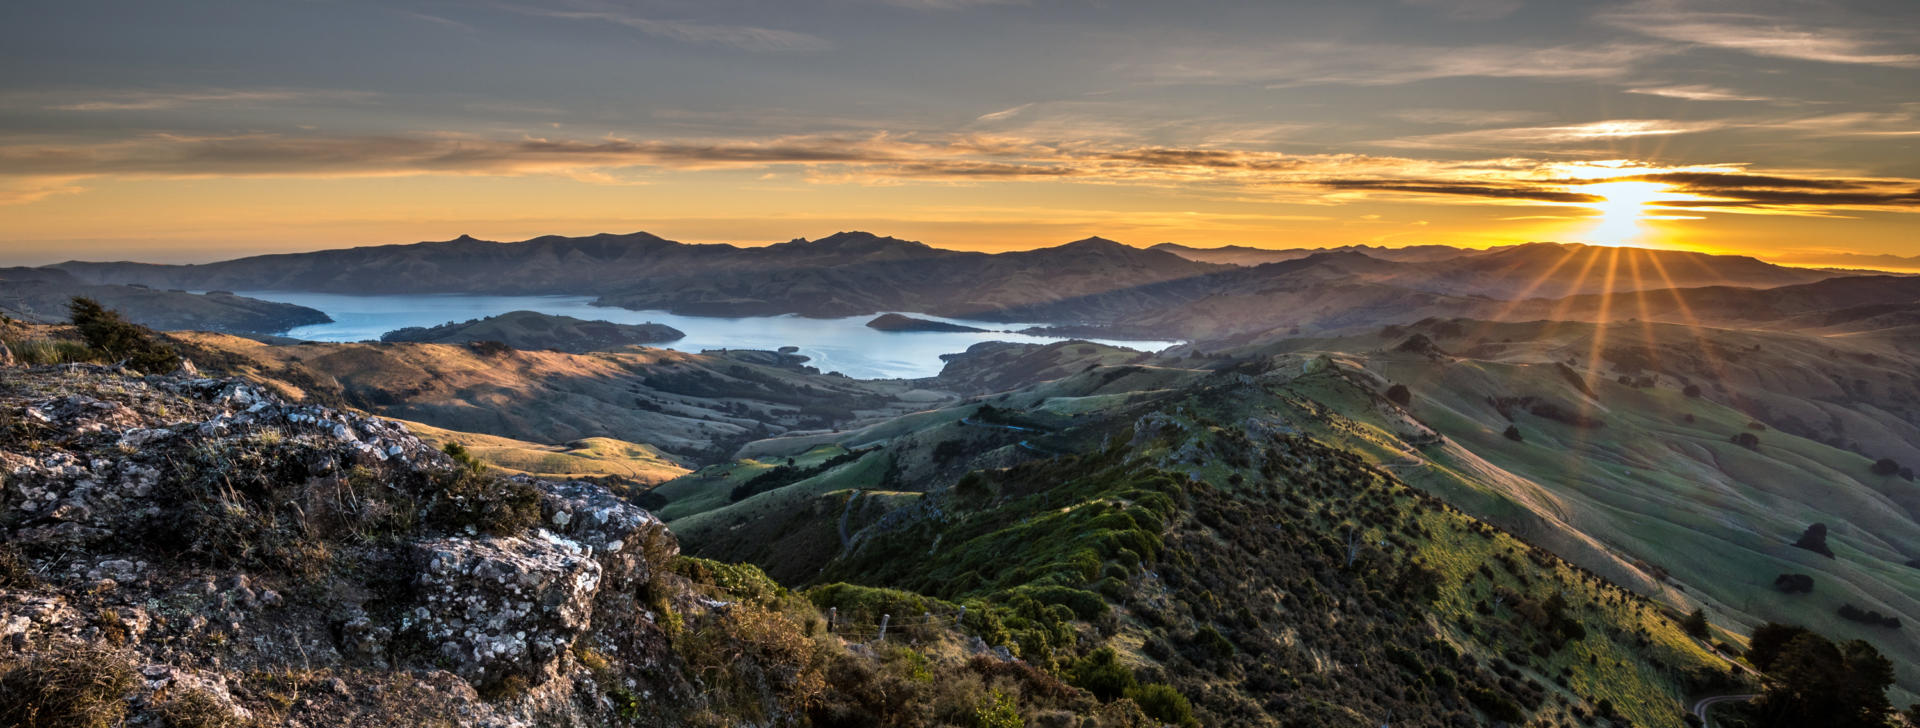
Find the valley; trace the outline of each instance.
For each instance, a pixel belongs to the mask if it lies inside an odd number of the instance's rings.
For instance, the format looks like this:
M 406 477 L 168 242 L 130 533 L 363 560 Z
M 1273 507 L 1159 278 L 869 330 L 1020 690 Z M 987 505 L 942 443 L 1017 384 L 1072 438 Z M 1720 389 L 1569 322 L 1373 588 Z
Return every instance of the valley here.
M 204 375 L 242 377 L 276 397 L 393 418 L 430 446 L 503 476 L 591 483 L 658 516 L 688 558 L 748 565 L 838 623 L 824 645 L 876 639 L 884 621 L 914 641 L 973 640 L 981 648 L 1062 681 L 1085 704 L 1203 725 L 1347 725 L 1394 719 L 1433 726 L 1489 721 L 1682 727 L 1693 698 L 1760 690 L 1741 660 L 1748 634 L 1772 622 L 1863 641 L 1891 660 L 1892 699 L 1910 701 L 1920 689 L 1920 650 L 1901 626 L 1920 620 L 1920 352 L 1908 310 L 1920 304 L 1915 278 L 1778 268 L 1755 260 L 1552 245 L 1490 251 L 1224 251 L 1198 267 L 1127 273 L 1136 253 L 1206 257 L 1191 250 L 1116 251 L 1105 240 L 993 262 L 889 239 L 840 236 L 775 252 L 700 252 L 648 242 L 655 256 L 743 255 L 816 261 L 787 277 L 688 264 L 681 282 L 602 301 L 726 314 L 833 314 L 839 319 L 783 318 L 782 335 L 805 338 L 809 321 L 859 328 L 876 342 L 921 342 L 939 355 L 938 373 L 911 378 L 856 378 L 823 370 L 808 339 L 791 348 L 656 349 L 701 337 L 697 317 L 599 321 L 527 310 L 393 332 L 382 340 L 328 342 L 175 330 L 161 336 Z M 818 285 L 844 292 L 868 290 L 848 276 L 955 275 L 906 271 L 926 257 L 971 266 L 1061 267 L 1067 281 L 1044 296 L 911 286 L 912 292 L 791 308 Z M 1055 321 L 1036 332 L 1091 331 L 1187 342 L 1151 351 L 1100 341 L 1008 334 L 964 322 Z M 66 351 L 75 331 L 35 324 L 9 331 L 6 343 L 24 352 Z M 138 276 L 205 276 L 246 268 L 137 269 Z M 982 318 L 886 313 L 896 303 Z M 62 266 L 94 275 L 134 276 L 119 267 Z M 1135 280 L 1075 278 L 1075 266 Z M 318 285 L 326 266 L 307 267 L 301 285 Z M 1662 286 L 1629 273 L 1661 268 Z M 1037 710 L 1042 698 L 1024 695 L 1016 711 Z M 603 241 L 601 251 L 628 250 L 634 241 Z M 1817 531 L 1822 552 L 1795 546 Z

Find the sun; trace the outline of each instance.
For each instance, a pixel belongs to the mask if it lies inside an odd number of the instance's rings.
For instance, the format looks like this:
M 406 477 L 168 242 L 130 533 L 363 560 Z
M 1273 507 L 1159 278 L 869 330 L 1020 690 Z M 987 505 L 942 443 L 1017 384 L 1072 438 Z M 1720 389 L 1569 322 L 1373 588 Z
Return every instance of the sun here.
M 1600 201 L 1588 204 L 1600 212 L 1598 221 L 1586 235 L 1587 241 L 1594 244 L 1613 246 L 1629 245 L 1640 241 L 1645 232 L 1642 224 L 1647 204 L 1667 199 L 1668 185 L 1652 182 L 1622 181 L 1579 185 L 1572 191 L 1601 197 Z

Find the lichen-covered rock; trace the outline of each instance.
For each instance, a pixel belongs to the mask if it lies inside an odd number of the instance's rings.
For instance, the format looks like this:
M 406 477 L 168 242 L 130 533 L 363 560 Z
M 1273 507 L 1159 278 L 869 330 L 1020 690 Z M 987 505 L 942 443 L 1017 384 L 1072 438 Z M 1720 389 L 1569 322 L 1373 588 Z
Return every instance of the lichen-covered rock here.
M 165 717 L 183 709 L 286 725 L 388 725 L 446 718 L 467 726 L 605 725 L 614 708 L 601 691 L 617 687 L 658 695 L 697 696 L 671 668 L 671 649 L 637 600 L 677 548 L 660 520 L 597 485 L 518 478 L 517 492 L 537 494 L 537 510 L 499 534 L 459 516 L 472 500 L 508 490 L 480 488 L 455 501 L 443 484 L 474 476 L 394 422 L 318 406 L 290 404 L 248 382 L 188 376 L 143 377 L 104 367 L 80 365 L 0 370 L 0 547 L 32 577 L 0 579 L 0 670 L 11 655 L 81 645 L 103 648 L 140 678 L 129 704 Z M 664 670 L 654 688 L 628 678 L 603 686 L 570 653 L 587 636 L 637 666 Z
M 609 588 L 626 590 L 649 579 L 650 564 L 677 555 L 679 546 L 666 534 L 666 525 L 655 516 L 597 485 L 576 483 L 548 483 L 540 490 L 543 528 L 587 550 L 604 569 L 603 577 Z M 651 544 L 661 550 L 656 553 L 646 553 Z
M 558 661 L 590 622 L 594 597 L 601 585 L 602 568 L 581 545 L 543 530 L 535 535 L 485 539 L 451 538 L 420 542 L 413 546 L 420 575 L 416 576 L 417 602 L 403 628 L 418 631 L 457 674 L 477 683 L 490 684 L 515 676 L 539 685 L 555 674 Z

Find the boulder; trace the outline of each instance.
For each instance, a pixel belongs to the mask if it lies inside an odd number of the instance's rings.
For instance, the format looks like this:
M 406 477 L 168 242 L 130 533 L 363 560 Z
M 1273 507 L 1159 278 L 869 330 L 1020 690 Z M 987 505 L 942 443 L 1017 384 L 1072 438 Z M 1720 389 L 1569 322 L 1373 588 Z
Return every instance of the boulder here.
M 603 569 L 580 544 L 545 531 L 532 536 L 475 539 L 455 538 L 418 542 L 413 547 L 419 573 L 415 580 L 416 607 L 401 626 L 422 636 L 458 675 L 480 685 L 496 684 L 516 676 L 535 686 L 558 674 L 559 663 L 574 640 L 588 625 L 594 597 L 601 584 Z

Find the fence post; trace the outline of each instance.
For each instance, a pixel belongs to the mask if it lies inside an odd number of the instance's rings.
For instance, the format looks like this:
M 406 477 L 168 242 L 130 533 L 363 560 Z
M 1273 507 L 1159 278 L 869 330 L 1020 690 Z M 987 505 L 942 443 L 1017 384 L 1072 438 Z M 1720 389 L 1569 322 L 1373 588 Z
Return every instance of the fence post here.
M 880 626 L 878 635 L 875 642 L 884 640 L 889 621 L 890 621 L 890 614 L 883 614 L 883 618 Z
M 967 606 L 963 605 L 961 607 L 955 623 L 956 627 L 962 626 L 964 622 L 964 618 L 967 610 Z
M 830 634 L 836 632 L 837 622 L 837 607 L 830 607 L 827 616 L 827 629 Z

